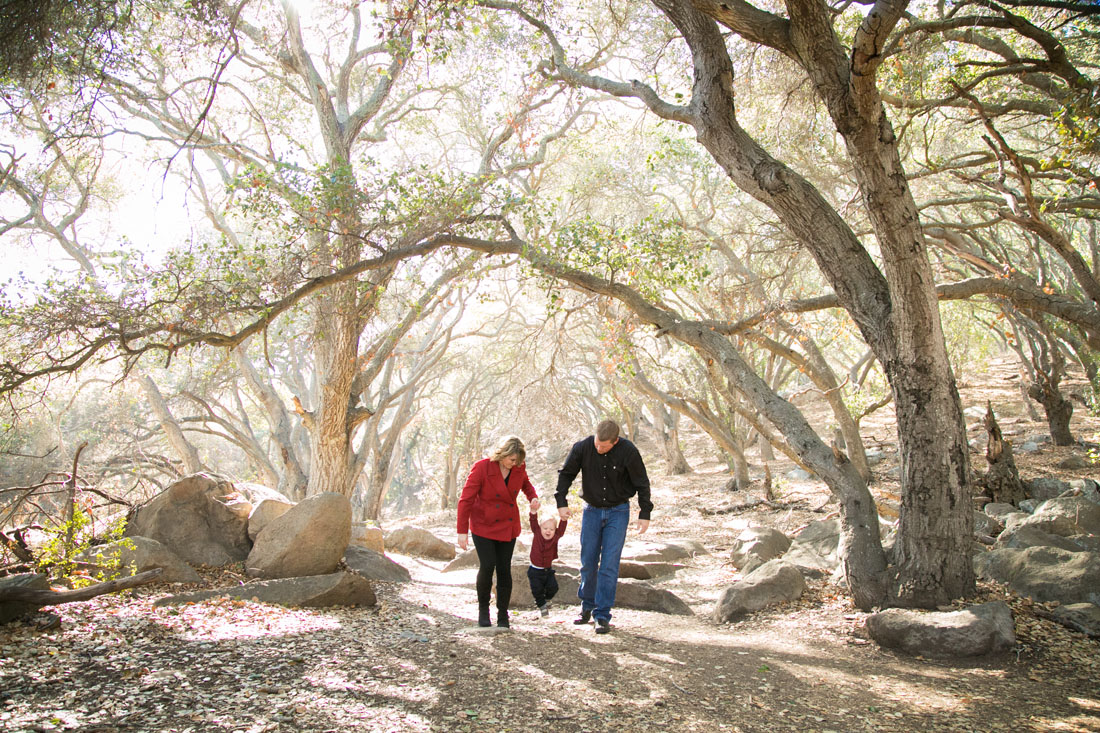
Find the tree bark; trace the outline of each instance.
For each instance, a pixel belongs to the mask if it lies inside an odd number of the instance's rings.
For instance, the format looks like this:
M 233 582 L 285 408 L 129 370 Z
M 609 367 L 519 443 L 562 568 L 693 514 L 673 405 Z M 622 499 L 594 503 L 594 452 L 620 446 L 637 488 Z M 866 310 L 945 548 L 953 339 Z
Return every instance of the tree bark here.
M 183 475 L 189 475 L 203 471 L 204 467 L 197 450 L 191 442 L 187 439 L 155 382 L 147 375 L 141 375 L 138 380 L 152 411 L 165 434 L 169 444 L 180 458 L 183 465 Z

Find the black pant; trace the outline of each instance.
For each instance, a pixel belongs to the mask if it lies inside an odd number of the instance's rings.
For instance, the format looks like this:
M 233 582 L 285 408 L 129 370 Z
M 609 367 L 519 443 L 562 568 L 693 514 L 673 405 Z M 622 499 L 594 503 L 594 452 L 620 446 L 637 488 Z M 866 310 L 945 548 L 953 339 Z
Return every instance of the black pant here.
M 489 606 L 494 570 L 497 576 L 497 611 L 508 611 L 512 589 L 511 562 L 515 544 L 515 539 L 506 542 L 491 539 L 472 534 L 480 565 L 476 583 L 479 608 Z
M 541 608 L 557 593 L 559 587 L 553 567 L 543 569 L 529 566 L 527 572 L 535 605 Z

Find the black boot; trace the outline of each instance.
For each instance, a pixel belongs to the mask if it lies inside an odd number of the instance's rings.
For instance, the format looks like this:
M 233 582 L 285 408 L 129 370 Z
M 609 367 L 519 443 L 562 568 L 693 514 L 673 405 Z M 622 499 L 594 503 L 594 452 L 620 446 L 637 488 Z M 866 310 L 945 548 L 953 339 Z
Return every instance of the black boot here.
M 591 619 L 591 611 L 582 610 L 580 617 L 574 620 L 573 623 L 576 625 L 580 625 L 589 623 Z
M 508 612 L 507 608 L 502 610 L 498 610 L 497 626 L 503 628 L 510 628 Z
M 487 606 L 479 606 L 479 612 L 478 625 L 481 627 L 487 627 L 491 626 L 489 607 Z

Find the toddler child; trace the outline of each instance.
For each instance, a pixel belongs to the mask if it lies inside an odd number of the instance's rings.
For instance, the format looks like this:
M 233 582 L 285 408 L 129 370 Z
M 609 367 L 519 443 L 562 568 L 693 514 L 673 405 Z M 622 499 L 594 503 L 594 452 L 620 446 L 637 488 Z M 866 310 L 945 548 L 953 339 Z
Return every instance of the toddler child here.
M 536 512 L 531 512 L 529 516 L 533 537 L 530 554 L 531 562 L 527 572 L 533 597 L 542 617 L 549 616 L 549 601 L 557 592 L 559 587 L 552 564 L 553 560 L 558 557 L 558 542 L 565 532 L 567 520 L 562 519 L 559 524 L 557 515 L 551 515 L 540 523 Z

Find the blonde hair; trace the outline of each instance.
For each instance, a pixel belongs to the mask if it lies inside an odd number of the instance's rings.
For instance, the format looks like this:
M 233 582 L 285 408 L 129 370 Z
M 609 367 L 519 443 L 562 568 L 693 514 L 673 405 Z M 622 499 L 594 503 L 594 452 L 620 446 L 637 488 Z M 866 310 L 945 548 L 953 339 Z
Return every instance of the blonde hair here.
M 538 523 L 540 527 L 547 522 L 552 522 L 556 528 L 559 524 L 559 515 L 555 512 L 546 512 L 540 511 L 538 517 Z
M 508 436 L 503 438 L 490 456 L 490 460 L 494 462 L 499 462 L 509 456 L 516 456 L 518 465 L 524 463 L 526 452 L 523 442 L 516 436 Z

